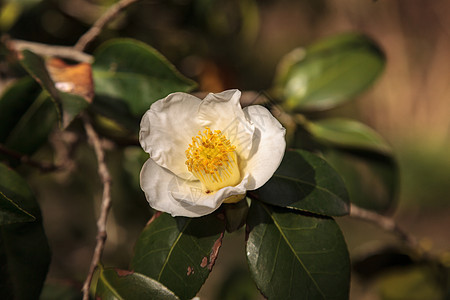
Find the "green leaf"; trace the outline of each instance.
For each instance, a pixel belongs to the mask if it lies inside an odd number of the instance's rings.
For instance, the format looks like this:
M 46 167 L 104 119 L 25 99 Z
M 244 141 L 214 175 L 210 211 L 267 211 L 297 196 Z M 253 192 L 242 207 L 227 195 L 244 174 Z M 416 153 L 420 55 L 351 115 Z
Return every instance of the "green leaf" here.
M 41 86 L 48 93 L 55 104 L 61 127 L 66 128 L 78 114 L 82 112 L 89 104 L 89 102 L 81 96 L 75 94 L 64 92 L 56 88 L 55 84 L 48 71 L 44 60 L 39 56 L 28 50 L 24 50 L 22 53 L 23 57 L 20 62 L 27 71 Z
M 28 77 L 17 81 L 6 89 L 0 99 L 0 142 L 4 143 L 9 134 L 20 120 L 22 116 L 28 109 L 41 92 L 39 85 L 35 81 Z
M 38 205 L 34 198 L 30 189 L 24 180 L 15 172 L 0 163 L 0 190 L 2 194 L 10 199 L 14 199 L 14 203 L 37 219 L 33 222 L 27 222 L 4 225 L 0 226 L 0 295 L 6 299 L 38 299 L 47 273 L 50 260 L 50 251 L 42 224 L 40 210 Z
M 140 117 L 145 111 L 149 109 L 150 105 L 157 100 L 164 97 L 173 92 L 188 92 L 192 90 L 196 87 L 196 83 L 180 74 L 169 61 L 153 48 L 139 41 L 128 39 L 118 39 L 108 42 L 101 46 L 95 53 L 95 61 L 93 65 L 93 72 L 96 92 L 97 96 L 115 99 L 125 102 L 128 106 L 131 114 Z
M 332 118 L 306 123 L 307 130 L 320 142 L 325 145 L 341 148 L 355 150 L 371 151 L 383 154 L 390 154 L 391 150 L 389 146 L 383 138 L 379 134 L 369 127 L 359 122 L 349 119 Z
M 214 213 L 203 217 L 197 218 L 172 217 L 165 213 L 152 220 L 142 232 L 135 246 L 135 254 L 131 263 L 131 269 L 159 281 L 166 286 L 182 299 L 190 299 L 194 297 L 201 287 L 209 274 L 216 260 L 222 241 L 225 226 L 223 214 Z
M 96 299 L 100 299 L 104 300 L 109 299 L 155 299 L 168 300 L 172 299 L 174 300 L 179 299 L 174 293 L 169 290 L 162 284 L 152 279 L 141 274 L 129 271 L 109 268 L 106 269 L 100 268 L 100 272 L 96 292 Z
M 40 87 L 30 78 L 25 78 L 16 82 L 7 89 L 0 99 L 0 142 L 6 147 L 17 152 L 28 155 L 32 154 L 46 142 L 56 120 L 56 114 L 53 105 L 46 95 L 43 94 Z
M 360 152 L 328 149 L 324 151 L 324 155 L 327 161 L 339 172 L 346 184 L 350 197 L 351 202 L 361 207 L 382 213 L 386 212 L 395 205 L 397 196 L 399 176 L 398 171 L 398 165 L 393 157 L 372 152 Z
M 247 198 L 246 198 L 236 203 L 224 203 L 223 205 L 224 213 L 226 221 L 226 228 L 227 232 L 233 232 L 241 228 L 245 223 L 249 207 L 248 205 Z
M 258 200 L 274 205 L 301 210 L 324 215 L 335 216 L 340 216 L 348 214 L 349 210 L 349 198 L 343 181 L 339 175 L 334 169 L 330 167 L 326 161 L 311 153 L 301 150 L 291 150 L 286 152 L 280 166 L 271 179 L 262 187 L 258 191 Z
M 265 205 L 257 201 L 253 201 L 249 211 L 248 222 L 249 233 L 247 243 L 247 257 L 251 274 L 261 292 L 270 299 L 348 299 L 350 278 L 350 263 L 347 248 L 342 234 L 338 226 L 333 219 L 326 217 L 317 217 L 290 210 Z
M 11 199 L 6 196 L 0 191 L 0 226 L 3 225 L 16 223 L 34 221 L 35 217 L 29 213 L 24 210 L 19 206 Z
M 275 80 L 275 91 L 277 96 L 285 100 L 284 107 L 288 110 L 313 111 L 329 109 L 349 100 L 363 91 L 373 83 L 383 70 L 385 62 L 385 56 L 378 46 L 369 38 L 361 34 L 349 33 L 324 39 L 304 49 L 298 49 L 287 55 L 280 64 Z

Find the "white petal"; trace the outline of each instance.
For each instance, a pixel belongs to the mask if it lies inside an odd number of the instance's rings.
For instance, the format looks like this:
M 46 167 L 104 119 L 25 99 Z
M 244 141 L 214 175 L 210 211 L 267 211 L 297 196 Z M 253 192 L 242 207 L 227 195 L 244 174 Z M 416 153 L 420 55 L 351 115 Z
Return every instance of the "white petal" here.
M 206 194 L 202 192 L 200 181 L 189 181 L 177 176 L 168 170 L 160 166 L 151 159 L 148 159 L 142 168 L 140 176 L 141 187 L 145 194 L 150 206 L 157 210 L 169 213 L 174 216 L 199 217 L 213 212 L 220 206 L 225 198 L 234 195 L 244 194 L 246 190 L 247 179 L 243 180 L 237 187 L 226 187 L 212 194 Z
M 254 105 L 244 108 L 244 112 L 255 126 L 255 131 L 253 137 L 253 143 L 250 158 L 241 165 L 244 170 L 244 174 L 249 174 L 249 180 L 246 186 L 247 190 L 253 190 L 259 188 L 270 179 L 280 164 L 284 154 L 286 146 L 285 135 L 285 130 L 279 122 L 266 108 L 258 105 Z
M 185 152 L 191 142 L 191 138 L 196 135 L 201 128 L 196 117 L 201 100 L 191 95 L 184 93 L 173 93 L 165 98 L 154 103 L 144 115 L 141 121 L 139 139 L 142 147 L 157 164 L 168 169 L 177 175 L 187 179 L 191 176 L 186 167 L 185 163 L 186 159 Z
M 229 139 L 231 143 L 235 146 L 240 159 L 247 159 L 249 155 L 252 141 L 252 137 L 255 129 L 252 123 L 247 118 L 242 109 L 239 101 L 242 93 L 238 90 L 228 90 L 223 92 L 215 94 L 211 93 L 206 96 L 201 103 L 199 108 L 198 117 L 199 123 L 204 126 L 208 126 L 213 130 L 221 130 L 224 135 Z

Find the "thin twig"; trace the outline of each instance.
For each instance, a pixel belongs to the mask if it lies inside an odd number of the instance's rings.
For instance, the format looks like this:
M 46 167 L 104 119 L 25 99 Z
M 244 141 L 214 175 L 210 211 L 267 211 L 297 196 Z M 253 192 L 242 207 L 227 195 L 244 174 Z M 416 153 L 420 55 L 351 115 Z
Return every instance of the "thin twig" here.
M 75 49 L 73 47 L 49 45 L 40 43 L 12 39 L 10 40 L 6 40 L 8 47 L 13 49 L 16 51 L 21 51 L 26 49 L 43 56 L 59 57 L 74 60 L 74 61 L 92 63 L 93 59 L 92 56 Z
M 405 231 L 397 224 L 393 218 L 387 217 L 372 211 L 367 210 L 357 206 L 351 203 L 350 217 L 352 217 L 367 221 L 373 223 L 386 231 L 394 234 L 407 244 L 413 249 L 419 250 L 419 243 L 415 237 Z
M 111 21 L 124 9 L 130 5 L 140 0 L 122 0 L 117 3 L 109 8 L 93 25 L 86 33 L 81 36 L 77 42 L 74 47 L 76 50 L 83 51 L 89 43 L 95 39 L 101 32 L 104 27 Z
M 4 154 L 12 158 L 20 161 L 20 162 L 36 168 L 40 170 L 42 172 L 49 172 L 56 171 L 62 169 L 62 166 L 60 166 L 50 163 L 37 161 L 32 159 L 28 156 L 10 149 L 1 144 L 0 145 L 0 153 Z
M 107 237 L 106 228 L 108 213 L 111 206 L 111 177 L 107 166 L 105 162 L 105 154 L 99 137 L 92 125 L 88 116 L 83 113 L 82 119 L 88 138 L 89 142 L 93 145 L 98 163 L 98 172 L 103 185 L 103 190 L 100 213 L 97 223 L 98 232 L 96 239 L 97 240 L 95 250 L 91 261 L 90 268 L 82 289 L 83 293 L 83 300 L 89 300 L 89 290 L 94 272 L 101 258 Z

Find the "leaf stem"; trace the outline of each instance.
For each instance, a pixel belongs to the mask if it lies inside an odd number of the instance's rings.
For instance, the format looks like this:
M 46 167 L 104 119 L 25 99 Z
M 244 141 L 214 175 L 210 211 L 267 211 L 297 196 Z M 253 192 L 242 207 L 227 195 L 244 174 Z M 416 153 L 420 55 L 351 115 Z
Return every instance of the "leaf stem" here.
M 89 291 L 93 275 L 102 255 L 107 236 L 106 227 L 108 214 L 111 206 L 111 186 L 112 182 L 108 167 L 105 162 L 105 154 L 99 137 L 93 127 L 89 118 L 85 113 L 81 116 L 89 141 L 93 146 L 98 162 L 98 172 L 103 186 L 103 190 L 100 213 L 97 223 L 98 230 L 96 240 L 97 240 L 96 245 L 90 266 L 88 274 L 82 288 L 83 296 L 83 300 L 89 300 Z

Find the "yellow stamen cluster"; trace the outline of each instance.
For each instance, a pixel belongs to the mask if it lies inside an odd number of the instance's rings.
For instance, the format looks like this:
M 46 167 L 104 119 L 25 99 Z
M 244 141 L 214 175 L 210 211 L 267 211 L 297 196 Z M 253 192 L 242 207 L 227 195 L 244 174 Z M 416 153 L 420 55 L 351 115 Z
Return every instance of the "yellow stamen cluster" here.
M 222 187 L 236 185 L 240 180 L 240 174 L 237 162 L 237 156 L 235 152 L 235 148 L 227 138 L 223 136 L 220 130 L 211 131 L 207 126 L 203 132 L 199 131 L 198 135 L 192 138 L 192 142 L 185 152 L 187 158 L 186 163 L 189 171 L 201 181 L 207 193 L 216 191 Z

